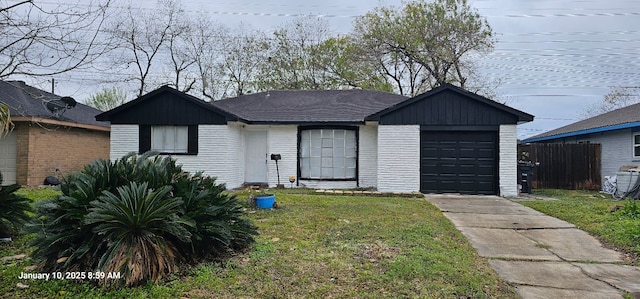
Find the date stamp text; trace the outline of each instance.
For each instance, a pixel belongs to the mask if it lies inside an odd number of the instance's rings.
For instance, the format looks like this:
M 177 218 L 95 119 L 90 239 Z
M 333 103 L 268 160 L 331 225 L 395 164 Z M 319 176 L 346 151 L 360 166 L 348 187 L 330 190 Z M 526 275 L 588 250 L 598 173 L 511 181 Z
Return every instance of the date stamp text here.
M 47 280 L 45 281 L 54 280 L 93 280 L 116 279 L 121 279 L 122 277 L 121 272 L 113 272 L 91 271 L 78 271 L 74 272 L 21 272 L 17 279 L 26 280 Z

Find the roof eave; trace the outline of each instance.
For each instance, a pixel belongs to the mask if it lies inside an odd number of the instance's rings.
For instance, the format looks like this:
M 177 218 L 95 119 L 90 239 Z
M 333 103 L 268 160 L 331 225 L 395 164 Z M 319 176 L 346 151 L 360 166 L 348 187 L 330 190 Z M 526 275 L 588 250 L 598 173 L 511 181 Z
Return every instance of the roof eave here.
M 631 122 L 633 123 L 628 123 L 609 126 L 603 127 L 593 128 L 563 133 L 540 137 L 536 137 L 523 140 L 523 142 L 528 143 L 532 143 L 551 140 L 562 138 L 571 137 L 589 134 L 596 133 L 606 132 L 624 129 L 640 127 L 640 122 Z
M 250 125 L 316 125 L 339 126 L 343 126 L 362 125 L 366 123 L 363 121 L 293 121 L 295 120 L 289 121 L 279 121 L 275 120 L 271 121 L 265 120 L 242 120 L 243 123 Z
M 79 123 L 66 121 L 57 120 L 39 117 L 31 116 L 19 116 L 15 117 L 12 117 L 12 121 L 17 122 L 27 122 L 48 124 L 65 126 L 68 127 L 73 127 L 86 129 L 98 131 L 102 131 L 109 132 L 110 130 L 110 126 L 103 126 L 92 124 Z

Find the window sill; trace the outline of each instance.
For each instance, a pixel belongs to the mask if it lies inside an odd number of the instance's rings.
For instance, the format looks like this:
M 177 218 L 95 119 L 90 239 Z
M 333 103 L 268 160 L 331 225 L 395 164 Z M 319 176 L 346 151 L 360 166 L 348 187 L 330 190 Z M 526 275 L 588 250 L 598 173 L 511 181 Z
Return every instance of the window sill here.
M 168 156 L 168 155 L 175 156 L 197 156 L 197 153 L 178 153 L 162 152 L 158 152 L 159 155 Z
M 315 181 L 357 181 L 357 178 L 347 178 L 343 179 L 327 178 L 310 178 L 302 177 L 298 179 L 300 180 Z

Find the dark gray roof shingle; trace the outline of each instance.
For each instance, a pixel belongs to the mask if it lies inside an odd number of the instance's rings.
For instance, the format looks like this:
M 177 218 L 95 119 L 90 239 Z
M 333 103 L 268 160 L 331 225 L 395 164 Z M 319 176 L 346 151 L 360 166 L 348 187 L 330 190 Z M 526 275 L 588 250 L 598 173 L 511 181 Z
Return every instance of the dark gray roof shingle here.
M 212 105 L 229 112 L 250 123 L 318 123 L 363 122 L 365 117 L 408 99 L 407 97 L 386 92 L 366 90 L 278 90 L 258 93 L 212 102 Z
M 60 118 L 56 118 L 51 112 L 47 110 L 43 104 L 43 100 L 52 100 L 61 98 L 59 96 L 28 85 L 21 81 L 0 81 L 0 102 L 6 104 L 10 109 L 10 114 L 14 117 L 18 116 L 35 117 L 63 121 L 75 123 L 109 127 L 109 122 L 95 121 L 95 116 L 101 113 L 101 111 L 92 107 L 79 103 L 74 107 L 66 111 Z
M 575 136 L 587 133 L 590 130 L 601 129 L 597 131 L 606 131 L 618 129 L 620 125 L 631 124 L 636 122 L 640 122 L 640 103 L 638 103 L 595 116 L 537 135 L 524 140 L 526 142 L 532 142 L 552 139 L 556 136 L 561 137 Z

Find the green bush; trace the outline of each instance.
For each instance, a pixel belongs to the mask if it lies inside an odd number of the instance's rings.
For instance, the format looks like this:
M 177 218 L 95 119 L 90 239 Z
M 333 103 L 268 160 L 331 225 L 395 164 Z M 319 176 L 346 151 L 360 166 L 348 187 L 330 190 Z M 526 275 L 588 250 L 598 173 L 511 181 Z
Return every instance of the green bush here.
M 20 185 L 14 184 L 6 186 L 2 186 L 3 180 L 1 172 L 0 174 L 0 237 L 9 237 L 19 233 L 25 223 L 29 220 L 29 215 L 26 213 L 31 211 L 30 200 L 27 198 L 14 193 L 20 189 Z
M 35 247 L 33 257 L 40 261 L 44 271 L 88 271 L 121 272 L 125 279 L 121 281 L 102 280 L 101 283 L 114 284 L 138 285 L 150 280 L 155 281 L 176 270 L 178 263 L 184 261 L 193 263 L 206 259 L 216 259 L 231 251 L 243 250 L 252 243 L 257 232 L 255 226 L 247 220 L 237 198 L 224 193 L 225 185 L 215 184 L 215 179 L 197 173 L 192 175 L 182 170 L 172 158 L 151 153 L 138 156 L 132 153 L 116 161 L 98 160 L 86 166 L 81 172 L 72 174 L 63 180 L 60 187 L 63 195 L 52 199 L 38 202 L 36 217 L 31 228 L 37 235 L 33 243 Z

